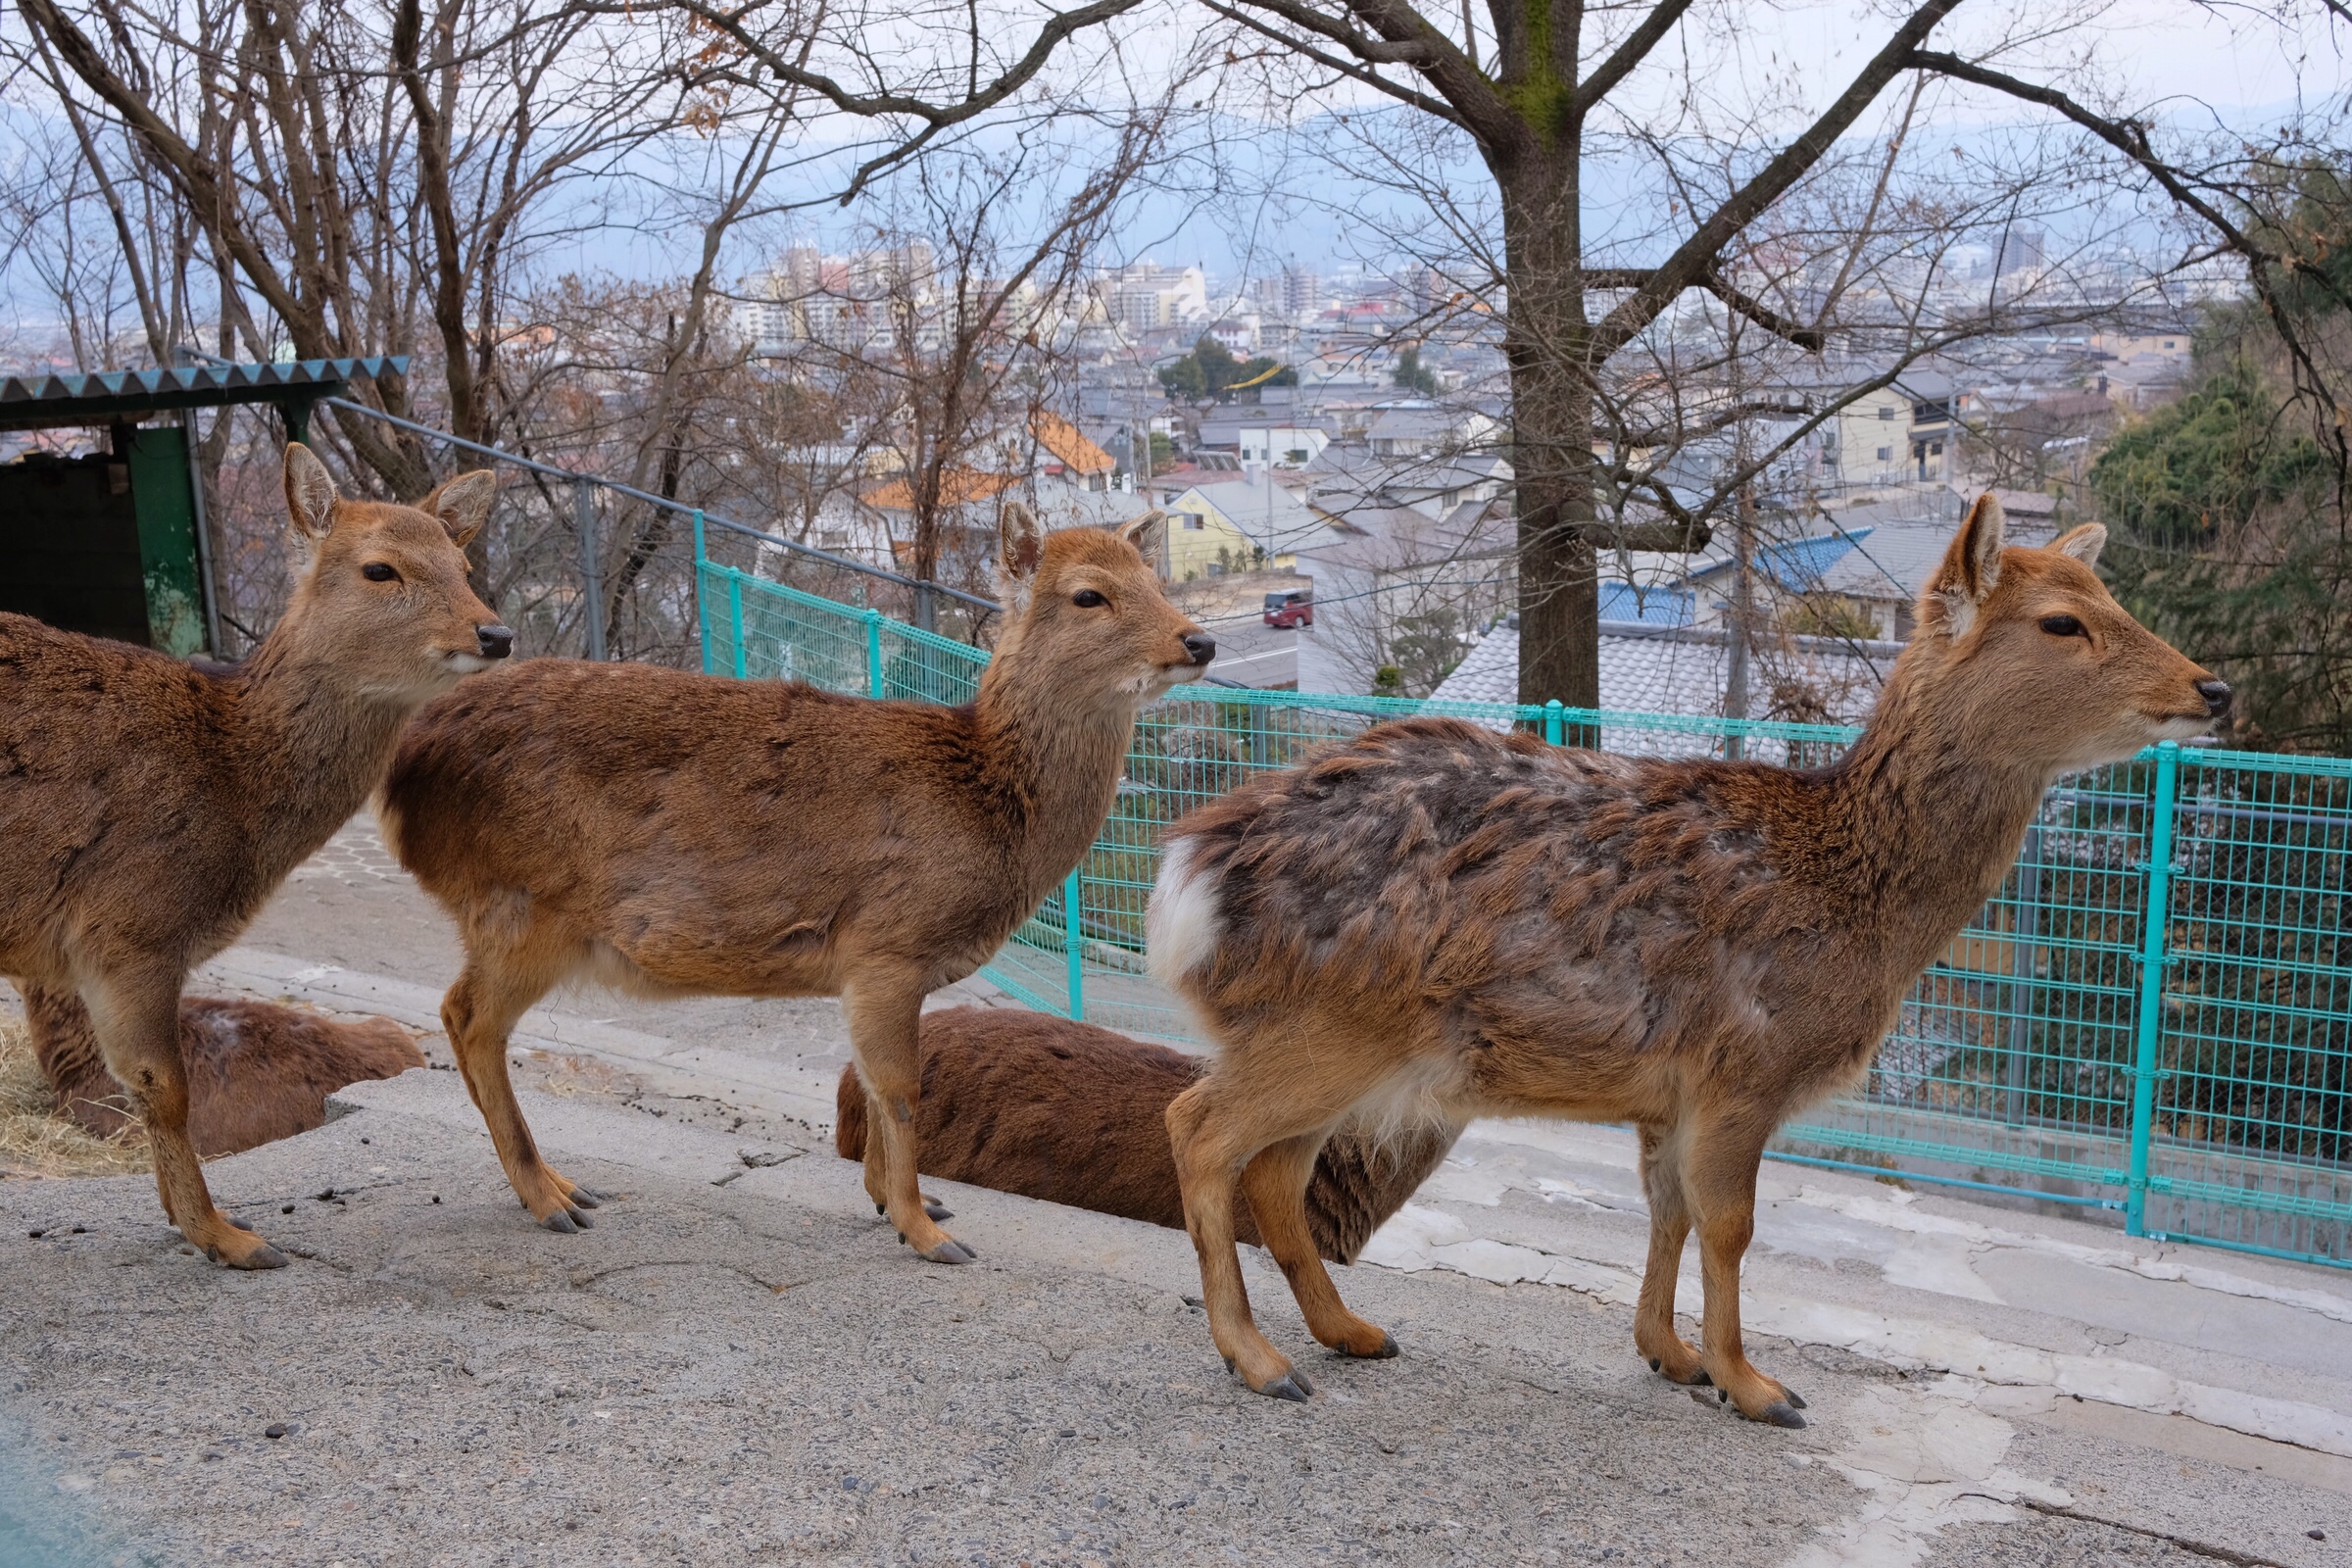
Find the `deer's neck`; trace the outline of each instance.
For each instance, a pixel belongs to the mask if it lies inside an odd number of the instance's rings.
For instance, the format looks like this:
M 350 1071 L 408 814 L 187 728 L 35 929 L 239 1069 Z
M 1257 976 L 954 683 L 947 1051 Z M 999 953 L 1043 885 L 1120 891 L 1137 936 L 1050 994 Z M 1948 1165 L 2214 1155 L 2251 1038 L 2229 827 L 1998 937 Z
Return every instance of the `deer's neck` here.
M 238 729 L 244 744 L 247 813 L 260 825 L 255 854 L 283 871 L 313 853 L 360 808 L 384 776 L 400 732 L 418 705 L 414 696 L 371 692 L 358 686 L 333 660 L 308 648 L 282 624 L 249 658 L 234 676 Z
M 1875 946 L 1894 965 L 1913 971 L 1932 960 L 1996 890 L 2013 863 L 2052 778 L 2047 766 L 2006 756 L 1999 736 L 1981 733 L 1910 682 L 1890 682 L 1877 713 L 1846 759 L 1824 779 L 1821 820 L 1815 826 L 1824 865 Z
M 1071 689 L 1070 683 L 1017 646 L 1000 651 L 985 672 L 975 704 L 976 721 L 993 780 L 1018 818 L 1016 841 L 1010 848 L 1020 879 L 1037 898 L 1067 874 L 1095 841 L 1112 805 L 1136 725 L 1136 708 L 1126 696 Z

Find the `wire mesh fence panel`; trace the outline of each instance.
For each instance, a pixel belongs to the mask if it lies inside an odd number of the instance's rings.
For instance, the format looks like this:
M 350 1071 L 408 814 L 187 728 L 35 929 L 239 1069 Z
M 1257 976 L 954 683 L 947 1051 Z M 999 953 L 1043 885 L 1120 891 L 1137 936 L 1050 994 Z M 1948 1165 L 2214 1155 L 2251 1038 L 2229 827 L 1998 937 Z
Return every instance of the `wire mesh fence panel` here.
M 1867 1169 L 2120 1213 L 2147 1233 L 2334 1262 L 2352 1253 L 2352 939 L 2343 934 L 2352 875 L 2352 762 L 2169 748 L 2060 782 L 2048 795 L 2004 884 L 1920 978 L 1863 1083 L 1783 1129 L 1777 1158 Z M 1744 758 L 1801 767 L 1831 764 L 1859 732 L 1840 726 L 1184 686 L 1144 710 L 1110 814 L 1087 858 L 981 972 L 1029 1006 L 1185 1046 L 1200 1043 L 1183 1006 L 1145 972 L 1145 912 L 1166 830 L 1187 812 L 1261 772 L 1291 766 L 1388 718 L 1436 713 L 1631 755 Z M 878 613 L 723 567 L 704 566 L 702 619 L 707 669 L 806 680 L 829 690 L 960 704 L 975 694 L 986 654 Z
M 2207 752 L 2185 757 L 2178 799 L 2149 1166 L 2148 1230 L 2241 1248 L 2345 1261 L 2352 1253 L 2352 763 Z

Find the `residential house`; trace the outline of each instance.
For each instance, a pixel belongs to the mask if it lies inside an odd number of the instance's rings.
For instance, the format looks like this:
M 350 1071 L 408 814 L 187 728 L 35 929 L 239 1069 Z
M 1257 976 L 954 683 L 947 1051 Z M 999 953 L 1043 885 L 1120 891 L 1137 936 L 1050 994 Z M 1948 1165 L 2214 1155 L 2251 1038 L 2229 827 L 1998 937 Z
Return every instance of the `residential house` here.
M 1261 466 L 1238 473 L 1196 469 L 1154 480 L 1146 492 L 1170 515 L 1164 568 L 1168 581 L 1183 582 L 1236 570 L 1295 567 L 1298 550 L 1332 536 L 1332 522 L 1307 504 L 1295 487 L 1283 483 Z

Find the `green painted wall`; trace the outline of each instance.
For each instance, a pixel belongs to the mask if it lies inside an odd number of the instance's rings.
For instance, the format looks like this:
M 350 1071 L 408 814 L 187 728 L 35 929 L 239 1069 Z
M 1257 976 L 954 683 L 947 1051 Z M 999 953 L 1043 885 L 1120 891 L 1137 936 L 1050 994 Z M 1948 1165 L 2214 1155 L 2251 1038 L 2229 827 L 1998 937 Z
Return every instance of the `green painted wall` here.
M 178 426 L 147 426 L 132 429 L 127 456 L 137 522 L 141 568 L 149 625 L 149 646 L 181 658 L 205 649 L 206 637 L 195 532 L 196 520 L 185 434 Z

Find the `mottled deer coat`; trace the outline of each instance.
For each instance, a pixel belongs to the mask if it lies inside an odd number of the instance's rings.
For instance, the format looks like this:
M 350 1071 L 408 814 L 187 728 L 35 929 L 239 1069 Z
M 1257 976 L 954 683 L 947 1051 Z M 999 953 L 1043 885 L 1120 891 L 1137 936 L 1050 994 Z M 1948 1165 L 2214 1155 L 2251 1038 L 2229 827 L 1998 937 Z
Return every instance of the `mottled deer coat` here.
M 923 1174 L 1173 1228 L 1184 1228 L 1183 1201 L 1167 1136 L 1166 1109 L 1206 1066 L 1202 1059 L 1079 1021 L 1020 1009 L 965 1006 L 925 1013 L 919 1026 L 920 1091 L 915 1123 Z M 1321 1150 L 1304 1197 L 1305 1218 L 1320 1256 L 1351 1264 L 1376 1229 L 1402 1206 L 1455 1145 L 1459 1125 L 1421 1123 L 1396 1139 L 1336 1135 Z M 840 1074 L 835 1148 L 844 1158 L 863 1159 L 867 1146 L 866 1095 L 854 1064 Z M 1236 1240 L 1255 1246 L 1260 1239 L 1246 1207 L 1236 1207 Z
M 0 971 L 69 1031 L 83 1007 L 107 1067 L 146 1122 L 164 1207 L 185 1237 L 217 1259 L 239 1267 L 280 1267 L 285 1256 L 214 1206 L 187 1135 L 188 1092 L 179 1042 L 179 994 L 186 971 L 232 942 L 281 881 L 358 809 L 380 780 L 402 726 L 422 703 L 509 651 L 513 636 L 467 587 L 463 545 L 488 516 L 496 481 L 487 471 L 458 476 L 415 507 L 341 500 L 318 459 L 299 444 L 287 447 L 283 476 L 299 573 L 284 616 L 239 667 L 216 674 L 144 649 L 58 630 L 23 616 L 0 614 Z
M 859 1071 L 878 1111 L 866 1160 L 866 1189 L 903 1238 L 935 1262 L 967 1262 L 972 1254 L 925 1214 L 915 1184 L 916 1024 L 923 997 L 984 963 L 1084 855 L 1108 814 L 1140 707 L 1206 667 L 1214 642 L 1166 602 L 1152 566 L 1160 514 L 1116 532 L 1083 528 L 1044 535 L 1021 508 L 1004 509 L 999 581 L 1009 616 L 972 705 L 956 708 L 836 696 L 798 683 L 735 680 L 646 666 L 535 661 L 490 689 L 456 693 L 419 715 L 401 747 L 381 808 L 388 842 L 460 927 L 466 962 L 442 1005 L 448 1036 L 516 1194 L 543 1225 L 568 1232 L 596 1200 L 541 1159 L 509 1084 L 504 1045 L 516 1018 L 552 987 L 573 977 L 594 978 L 647 995 L 840 996 Z
M 1862 1076 L 1913 982 L 1999 885 L 2047 788 L 2059 775 L 2204 732 L 2228 705 L 2228 688 L 2132 620 L 2091 570 L 2104 531 L 2081 527 L 2046 549 L 2002 549 L 1998 505 L 1978 501 L 1919 604 L 1919 631 L 1894 664 L 1869 727 L 1836 766 L 1799 772 L 1754 762 L 1646 760 L 1557 748 L 1446 719 L 1386 724 L 1299 768 L 1255 780 L 1178 824 L 1150 906 L 1152 966 L 1189 1000 L 1222 1049 L 1209 1075 L 1171 1104 L 1168 1122 L 1216 1345 L 1255 1392 L 1303 1399 L 1307 1385 L 1251 1322 L 1229 1228 L 1236 1177 L 1318 1341 L 1357 1356 L 1395 1353 L 1390 1337 L 1344 1307 L 1299 1221 L 1299 1197 L 1317 1150 L 1334 1128 L 1517 1113 L 1630 1122 L 1638 1128 L 1653 1236 L 1635 1322 L 1639 1351 L 1674 1381 L 1712 1384 L 1746 1417 L 1798 1426 L 1800 1399 L 1748 1363 L 1740 1333 L 1738 1283 L 1764 1145 L 1786 1116 Z M 1705 1288 L 1700 1348 L 1677 1336 L 1672 1306 L 1682 1249 L 1696 1227 Z

